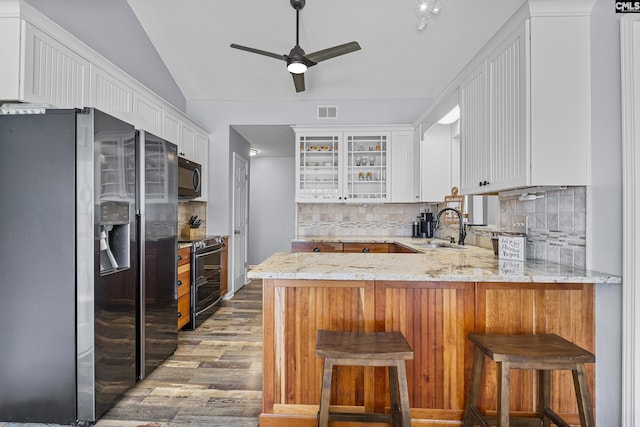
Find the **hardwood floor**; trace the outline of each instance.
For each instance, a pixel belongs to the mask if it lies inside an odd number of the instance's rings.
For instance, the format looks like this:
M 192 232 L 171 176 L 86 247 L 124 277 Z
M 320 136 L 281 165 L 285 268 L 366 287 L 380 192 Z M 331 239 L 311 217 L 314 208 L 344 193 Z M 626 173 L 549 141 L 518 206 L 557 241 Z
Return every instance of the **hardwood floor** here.
M 223 301 L 222 307 L 196 330 L 180 332 L 178 351 L 129 392 L 126 396 L 96 423 L 95 427 L 223 427 L 256 427 L 261 409 L 262 387 L 262 281 L 257 280 L 243 287 L 231 300 Z M 28 424 L 0 423 L 0 427 L 28 426 Z

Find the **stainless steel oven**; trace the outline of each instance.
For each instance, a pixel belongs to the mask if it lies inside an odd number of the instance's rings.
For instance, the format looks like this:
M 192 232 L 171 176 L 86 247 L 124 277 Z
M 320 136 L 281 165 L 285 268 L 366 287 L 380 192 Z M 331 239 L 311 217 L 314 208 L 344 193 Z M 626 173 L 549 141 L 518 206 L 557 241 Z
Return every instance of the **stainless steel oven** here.
M 222 238 L 216 237 L 211 237 L 199 241 L 193 242 L 191 256 L 191 310 L 190 323 L 186 325 L 186 329 L 195 329 L 218 309 L 221 303 L 222 256 L 223 242 Z

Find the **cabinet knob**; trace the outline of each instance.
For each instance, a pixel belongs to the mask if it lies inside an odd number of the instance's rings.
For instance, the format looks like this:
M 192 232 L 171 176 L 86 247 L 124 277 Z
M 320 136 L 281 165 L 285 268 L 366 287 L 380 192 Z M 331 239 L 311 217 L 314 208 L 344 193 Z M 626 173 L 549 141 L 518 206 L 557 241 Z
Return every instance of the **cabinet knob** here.
M 320 248 L 318 247 L 314 247 L 313 250 L 313 252 L 320 252 Z
M 179 313 L 178 311 L 177 316 L 179 319 L 182 315 L 182 313 L 180 312 Z
M 182 260 L 182 256 L 178 255 L 178 261 L 181 261 Z
M 362 251 L 364 253 L 369 253 L 370 251 L 370 249 L 368 248 L 363 248 Z
M 179 280 L 178 279 L 177 285 L 180 286 L 182 285 L 182 282 Z

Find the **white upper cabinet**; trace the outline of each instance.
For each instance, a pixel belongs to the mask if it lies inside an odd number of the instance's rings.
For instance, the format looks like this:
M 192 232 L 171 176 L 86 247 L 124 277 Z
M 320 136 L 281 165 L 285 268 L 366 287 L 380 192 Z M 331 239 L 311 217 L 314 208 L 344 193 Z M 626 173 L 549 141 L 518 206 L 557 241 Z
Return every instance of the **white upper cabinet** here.
M 406 203 L 417 202 L 416 197 L 417 193 L 416 188 L 416 166 L 418 165 L 416 153 L 415 134 L 414 130 L 392 131 L 390 150 L 391 166 L 390 168 L 391 202 L 400 203 Z
M 482 63 L 460 87 L 460 122 L 461 144 L 461 188 L 462 192 L 484 186 L 489 178 L 489 162 L 490 156 L 489 139 L 487 133 L 487 115 L 488 103 L 486 69 L 486 64 Z
M 449 125 L 435 124 L 423 134 L 420 150 L 421 162 L 421 185 L 420 202 L 442 202 L 445 196 L 450 195 L 452 187 L 460 185 L 454 177 L 459 169 L 456 164 L 459 160 L 459 144 L 454 131 L 457 127 L 458 122 Z
M 133 97 L 133 114 L 140 119 L 139 127 L 140 127 L 158 136 L 162 135 L 163 130 L 162 125 L 163 125 L 162 118 L 162 106 L 158 103 L 138 92 L 134 92 Z
M 20 99 L 28 102 L 47 104 L 62 108 L 81 108 L 88 105 L 89 95 L 89 62 L 85 59 L 51 37 L 28 23 L 24 23 L 25 28 L 24 37 L 24 79 L 21 83 Z
M 90 98 L 92 101 L 92 106 L 115 117 L 124 119 L 130 116 L 133 111 L 133 89 L 120 80 L 94 65 L 91 65 L 91 93 Z
M 528 175 L 526 167 L 527 156 L 526 125 L 526 33 L 524 25 L 495 50 L 460 87 L 462 155 L 461 184 L 462 193 L 490 192 L 510 188 L 526 186 Z
M 413 202 L 415 197 L 415 154 L 413 129 L 408 126 L 314 127 L 294 126 L 296 137 L 296 202 L 317 203 L 338 202 L 369 203 L 399 201 Z
M 180 140 L 178 144 L 178 151 L 179 155 L 200 164 L 200 160 L 196 158 L 196 130 L 184 122 L 181 127 L 181 136 Z
M 588 162 L 591 126 L 590 121 L 590 13 L 593 2 L 585 0 L 571 2 L 544 2 L 526 1 L 448 86 L 420 120 L 422 126 L 428 128 L 437 120 L 438 113 L 450 103 L 452 94 L 457 94 L 461 112 L 460 125 L 461 133 L 460 194 L 482 194 L 535 186 L 558 186 L 589 185 Z
M 181 155 L 202 164 L 203 171 L 207 171 L 208 153 L 208 131 L 190 118 L 43 15 L 25 2 L 17 0 L 0 0 L 0 57 L 2 61 L 0 68 L 0 100 L 44 104 L 57 108 L 76 108 L 93 107 L 176 144 Z

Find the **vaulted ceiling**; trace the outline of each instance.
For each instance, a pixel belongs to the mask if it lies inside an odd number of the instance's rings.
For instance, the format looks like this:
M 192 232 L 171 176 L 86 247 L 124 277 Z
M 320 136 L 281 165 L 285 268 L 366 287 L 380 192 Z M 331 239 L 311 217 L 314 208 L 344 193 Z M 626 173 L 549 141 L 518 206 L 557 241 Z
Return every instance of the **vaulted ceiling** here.
M 435 98 L 482 46 L 521 5 L 524 0 L 441 0 L 442 10 L 422 31 L 417 29 L 416 0 L 308 0 L 300 15 L 300 45 L 309 53 L 355 40 L 360 43 L 362 50 L 325 61 L 309 69 L 306 74 L 306 92 L 296 93 L 284 61 L 229 48 L 234 43 L 286 55 L 295 44 L 295 11 L 287 0 L 127 0 L 187 100 L 278 100 Z

